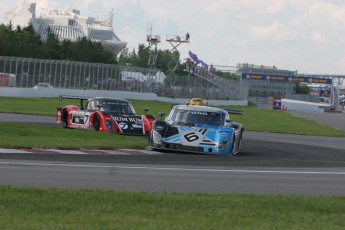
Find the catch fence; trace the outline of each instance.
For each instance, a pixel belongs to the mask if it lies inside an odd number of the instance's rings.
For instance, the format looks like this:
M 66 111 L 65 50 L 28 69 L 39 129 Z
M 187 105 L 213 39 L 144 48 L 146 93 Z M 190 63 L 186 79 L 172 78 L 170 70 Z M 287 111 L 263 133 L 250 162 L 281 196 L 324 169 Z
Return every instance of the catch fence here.
M 73 89 L 96 90 L 127 91 L 146 93 L 155 93 L 159 96 L 168 97 L 183 97 L 187 98 L 196 97 L 201 97 L 211 99 L 220 99 L 241 100 L 246 99 L 245 94 L 245 86 L 239 81 L 232 82 L 232 87 L 228 89 L 224 88 L 224 84 L 221 86 L 215 82 L 208 81 L 199 76 L 191 74 L 187 72 L 185 76 L 166 76 L 159 70 L 155 70 L 127 65 L 121 65 L 80 62 L 61 60 L 35 59 L 31 58 L 13 57 L 0 56 L 0 73 L 7 73 L 16 75 L 13 86 L 21 88 L 32 88 L 39 83 L 49 83 L 53 88 Z M 237 93 L 228 93 L 234 91 L 235 88 Z

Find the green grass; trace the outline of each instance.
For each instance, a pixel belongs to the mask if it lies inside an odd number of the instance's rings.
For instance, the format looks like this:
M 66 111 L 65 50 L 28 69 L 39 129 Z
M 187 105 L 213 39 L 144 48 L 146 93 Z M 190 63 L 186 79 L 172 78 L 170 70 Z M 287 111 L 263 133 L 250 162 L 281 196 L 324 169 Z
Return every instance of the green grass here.
M 286 112 L 275 110 L 260 109 L 255 107 L 232 107 L 232 109 L 238 109 L 242 110 L 244 114 L 242 117 L 237 115 L 233 115 L 232 118 L 237 121 L 244 124 L 246 130 L 262 132 L 280 133 L 297 134 L 301 135 L 322 136 L 332 136 L 345 137 L 345 132 L 334 128 L 319 124 L 319 123 L 294 116 Z
M 215 195 L 195 193 L 135 193 L 99 190 L 46 189 L 30 188 L 18 188 L 7 186 L 0 186 L 0 229 L 65 229 L 179 229 L 295 229 L 343 229 L 345 225 L 345 197 L 268 196 L 230 194 L 232 195 Z M 87 131 L 32 125 L 0 123 L 0 147 L 39 148 L 107 148 L 111 149 L 122 148 L 142 148 L 147 146 L 147 139 L 143 138 Z M 302 119 L 280 111 L 266 110 L 261 110 L 254 107 L 229 107 L 233 109 L 239 109 L 244 111 L 244 115 L 231 117 L 236 121 L 243 123 L 247 130 L 270 132 L 293 133 L 309 135 L 345 136 L 343 132 Z M 78 104 L 77 100 L 65 100 L 34 98 L 6 98 L 0 97 L 0 112 L 44 115 L 55 116 L 56 107 L 68 104 Z M 162 102 L 132 101 L 138 114 L 146 107 L 150 107 L 150 113 L 158 117 L 158 111 L 169 113 L 171 104 Z M 0 179 L 7 175 L 1 174 Z
M 247 131 L 253 131 L 279 133 L 283 133 L 318 136 L 332 136 L 345 137 L 345 132 L 334 128 L 319 124 L 315 122 L 306 120 L 302 118 L 296 117 L 288 113 L 281 111 L 260 109 L 254 106 L 230 107 L 224 107 L 222 108 L 231 109 L 238 109 L 244 112 L 244 116 L 232 115 L 231 118 L 235 121 L 242 123 Z M 55 116 L 56 112 L 56 108 L 69 104 L 79 105 L 79 100 L 75 100 L 67 99 L 60 101 L 56 98 L 24 98 L 4 97 L 0 97 L 0 112 L 5 113 L 15 113 L 40 115 Z M 138 114 L 142 114 L 145 107 L 150 109 L 148 113 L 155 115 L 157 119 L 160 119 L 159 112 L 165 112 L 167 116 L 171 108 L 171 103 L 152 101 L 131 100 Z
M 6 97 L 0 97 L 0 113 L 10 113 L 27 114 L 36 115 L 55 116 L 56 114 L 57 107 L 61 107 L 70 104 L 80 106 L 80 100 L 72 99 L 64 99 L 61 101 L 56 98 L 28 98 Z M 133 104 L 135 109 L 138 114 L 144 114 L 144 108 L 148 108 L 150 109 L 148 113 L 153 114 L 158 117 L 159 112 L 164 112 L 168 113 L 171 107 L 171 103 L 162 102 L 154 101 L 147 101 L 131 100 L 132 104 Z
M 345 197 L 309 197 L 289 196 L 223 195 L 167 193 L 138 193 L 92 190 L 39 189 L 29 189 L 0 186 L 0 229 L 65 229 L 150 229 L 196 229 L 200 230 L 205 229 L 300 229 L 306 230 L 311 229 L 343 229 L 345 225 Z
M 125 135 L 102 133 L 93 131 L 89 131 L 73 129 L 66 129 L 50 127 L 46 127 L 34 125 L 6 123 L 0 123 L 0 147 L 7 148 L 48 148 L 71 149 L 78 149 L 82 148 L 91 149 L 108 149 L 131 148 L 144 148 L 148 146 L 148 142 L 147 138 L 141 137 L 123 136 Z

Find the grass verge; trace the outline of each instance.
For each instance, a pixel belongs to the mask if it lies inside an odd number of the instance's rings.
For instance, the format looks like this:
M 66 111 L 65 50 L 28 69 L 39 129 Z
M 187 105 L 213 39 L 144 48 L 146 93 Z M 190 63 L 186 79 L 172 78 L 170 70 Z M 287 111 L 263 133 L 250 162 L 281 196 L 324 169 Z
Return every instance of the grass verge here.
M 281 111 L 260 109 L 253 106 L 241 107 L 222 107 L 226 109 L 234 109 L 243 110 L 244 116 L 234 115 L 230 117 L 235 121 L 242 123 L 247 131 L 252 131 L 278 133 L 282 133 L 317 136 L 322 136 L 345 137 L 345 132 L 334 128 L 325 126 L 312 121 L 306 120 L 302 118 L 294 116 L 286 112 Z M 60 101 L 56 98 L 24 98 L 4 97 L 0 97 L 0 113 L 14 113 L 40 115 L 55 116 L 56 108 L 69 104 L 79 105 L 79 100 L 74 100 L 68 99 Z M 160 119 L 159 112 L 165 112 L 167 116 L 171 108 L 171 103 L 152 101 L 147 101 L 131 100 L 138 114 L 142 114 L 146 107 L 150 109 L 148 113 L 153 114 L 158 119 Z
M 0 147 L 5 148 L 47 148 L 70 149 L 78 149 L 82 148 L 89 149 L 108 149 L 131 148 L 144 148 L 148 146 L 148 139 L 145 137 L 136 137 L 90 131 L 71 129 L 66 129 L 50 127 L 46 127 L 38 125 L 17 124 L 11 123 L 0 123 Z
M 315 197 L 287 196 L 229 195 L 185 194 L 177 193 L 138 193 L 92 190 L 42 189 L 17 188 L 6 186 L 0 186 L 0 229 L 7 229 L 124 229 L 217 229 L 305 229 L 342 229 L 345 225 L 345 197 Z

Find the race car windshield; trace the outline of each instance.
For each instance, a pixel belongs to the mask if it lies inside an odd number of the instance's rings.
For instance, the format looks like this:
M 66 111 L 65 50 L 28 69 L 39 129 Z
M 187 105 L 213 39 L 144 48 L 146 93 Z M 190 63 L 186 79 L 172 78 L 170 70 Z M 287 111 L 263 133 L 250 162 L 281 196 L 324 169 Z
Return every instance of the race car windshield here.
M 194 126 L 197 124 L 204 125 L 208 125 L 219 126 L 221 123 L 220 115 L 218 113 L 201 111 L 178 110 L 175 119 L 174 124 L 179 125 Z
M 123 102 L 103 101 L 102 104 L 101 110 L 107 112 L 114 112 L 120 114 L 134 115 L 135 113 L 135 111 L 131 104 Z

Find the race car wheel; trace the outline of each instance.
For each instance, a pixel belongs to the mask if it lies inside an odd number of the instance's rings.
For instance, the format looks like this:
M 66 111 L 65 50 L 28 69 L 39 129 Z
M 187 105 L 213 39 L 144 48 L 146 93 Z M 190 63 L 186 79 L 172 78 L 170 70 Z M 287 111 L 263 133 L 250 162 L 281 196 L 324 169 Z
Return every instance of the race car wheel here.
M 68 128 L 68 112 L 69 111 L 65 110 L 62 112 L 61 119 L 61 124 L 63 128 Z
M 242 143 L 242 130 L 238 141 L 238 153 L 240 151 Z
M 99 114 L 95 114 L 95 116 L 93 122 L 93 126 L 96 131 L 99 131 L 100 125 L 100 119 Z
M 232 142 L 230 150 L 230 155 L 233 155 L 235 146 L 235 136 L 233 136 L 232 141 Z
M 151 145 L 153 144 L 153 137 L 151 136 L 153 136 L 152 132 L 150 132 L 148 141 L 150 146 Z

